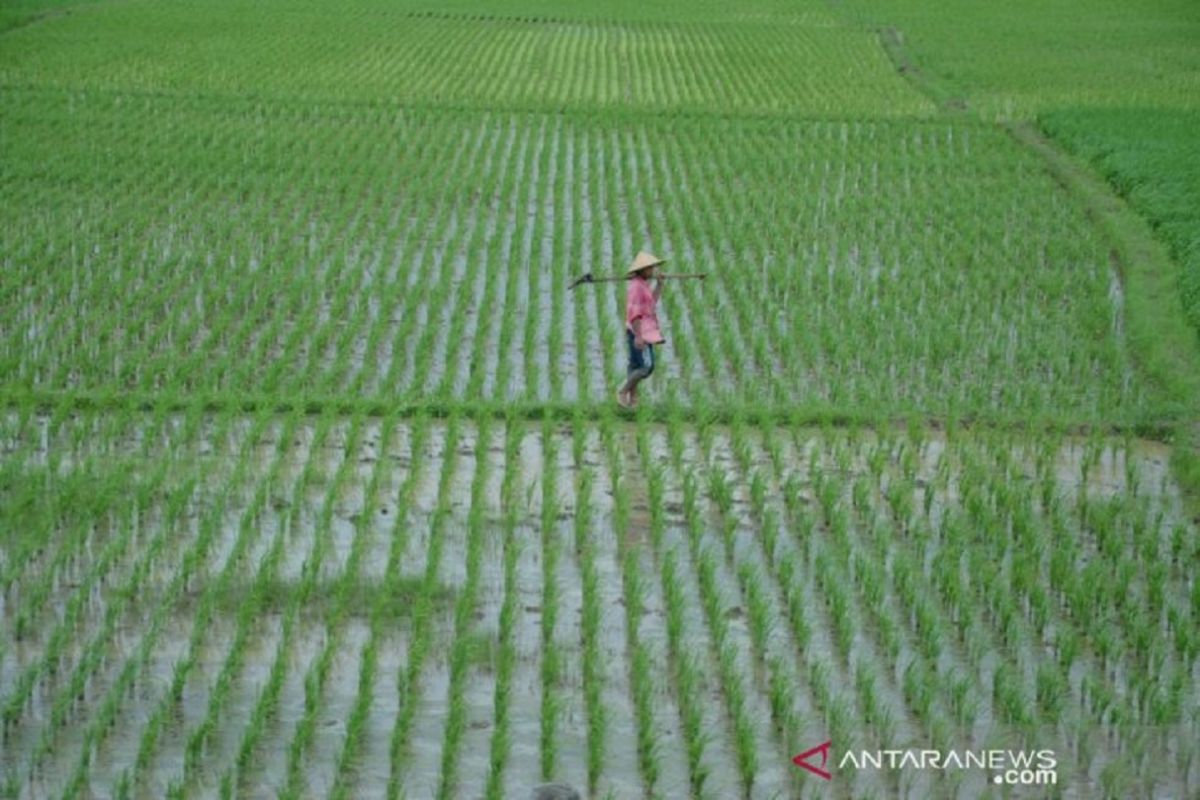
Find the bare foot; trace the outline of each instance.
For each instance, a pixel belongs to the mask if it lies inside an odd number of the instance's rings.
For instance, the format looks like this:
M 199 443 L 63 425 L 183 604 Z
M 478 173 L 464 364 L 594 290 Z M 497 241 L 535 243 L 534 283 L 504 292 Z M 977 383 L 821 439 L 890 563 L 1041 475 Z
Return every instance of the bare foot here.
M 617 403 L 623 408 L 631 408 L 631 403 L 629 397 L 628 392 L 619 389 L 617 393 Z

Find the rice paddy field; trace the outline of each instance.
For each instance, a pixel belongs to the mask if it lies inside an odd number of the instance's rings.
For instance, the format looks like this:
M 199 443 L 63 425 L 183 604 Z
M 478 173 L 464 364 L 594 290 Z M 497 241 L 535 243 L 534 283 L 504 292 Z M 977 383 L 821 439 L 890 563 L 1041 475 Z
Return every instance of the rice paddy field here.
M 966 69 L 955 30 L 916 2 L 548 3 L 543 0 L 192 2 L 18 0 L 0 21 L 0 797 L 520 798 L 553 781 L 593 798 L 1184 797 L 1200 796 L 1200 411 L 1200 340 L 1189 323 L 1187 137 L 1178 123 L 1149 160 L 1134 127 L 1195 116 L 1197 47 L 1191 7 L 1140 0 L 1141 28 L 1099 0 L 1089 17 L 1045 6 L 1043 54 L 1060 40 L 1088 53 L 1118 27 L 1129 72 L 1080 77 L 1048 56 L 1042 81 L 1019 56 L 1027 21 L 966 8 L 958 24 L 983 38 Z M 668 343 L 634 413 L 612 398 L 625 370 L 622 283 L 566 288 L 581 273 L 616 274 L 643 248 L 707 280 L 668 282 L 659 309 Z M 1041 753 L 1040 767 L 873 765 L 861 753 Z M 795 757 L 828 742 L 828 763 Z

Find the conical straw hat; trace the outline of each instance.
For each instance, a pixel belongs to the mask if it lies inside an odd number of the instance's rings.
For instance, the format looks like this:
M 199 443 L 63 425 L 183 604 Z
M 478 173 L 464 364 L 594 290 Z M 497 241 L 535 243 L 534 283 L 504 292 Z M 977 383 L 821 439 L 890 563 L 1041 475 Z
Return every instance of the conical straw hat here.
M 646 251 L 639 251 L 636 256 L 632 264 L 626 273 L 627 278 L 645 268 L 665 263 L 663 259 L 661 259 Z

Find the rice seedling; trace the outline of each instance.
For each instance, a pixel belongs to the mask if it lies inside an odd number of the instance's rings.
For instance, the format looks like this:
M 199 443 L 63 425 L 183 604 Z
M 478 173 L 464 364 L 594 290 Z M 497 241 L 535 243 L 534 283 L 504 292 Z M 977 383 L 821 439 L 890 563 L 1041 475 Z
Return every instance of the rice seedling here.
M 509 704 L 516 651 L 512 632 L 517 601 L 516 567 L 520 544 L 516 538 L 516 504 L 515 499 L 517 472 L 510 466 L 515 464 L 522 431 L 520 419 L 508 421 L 505 432 L 505 471 L 501 492 L 502 507 L 506 509 L 503 521 L 504 596 L 499 615 L 499 648 L 494 704 L 494 729 L 491 743 L 489 769 L 485 793 L 489 799 L 502 797 L 503 788 L 501 783 L 509 752 Z

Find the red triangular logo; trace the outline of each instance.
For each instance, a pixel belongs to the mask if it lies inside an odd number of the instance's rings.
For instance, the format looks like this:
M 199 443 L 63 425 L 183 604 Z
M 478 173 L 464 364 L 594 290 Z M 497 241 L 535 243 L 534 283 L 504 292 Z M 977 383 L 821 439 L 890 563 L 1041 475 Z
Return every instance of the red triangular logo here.
M 830 740 L 799 754 L 793 758 L 793 763 L 826 780 L 831 780 L 831 773 L 824 768 L 828 762 L 829 752 L 832 742 Z M 808 759 L 819 753 L 821 754 L 821 764 L 819 768 L 813 764 L 808 763 Z

